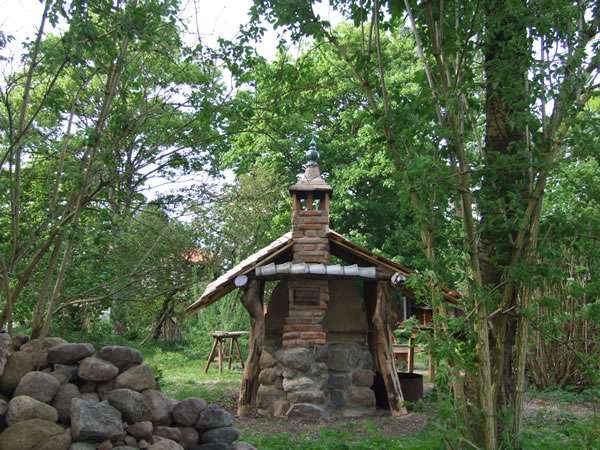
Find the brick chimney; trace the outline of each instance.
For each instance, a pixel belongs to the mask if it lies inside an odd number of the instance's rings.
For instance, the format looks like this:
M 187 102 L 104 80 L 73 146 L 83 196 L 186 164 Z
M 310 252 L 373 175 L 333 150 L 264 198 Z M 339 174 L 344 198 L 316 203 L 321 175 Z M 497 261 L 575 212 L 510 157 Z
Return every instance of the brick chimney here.
M 297 183 L 290 187 L 289 191 L 292 196 L 292 236 L 294 241 L 293 252 L 293 262 L 317 263 L 328 264 L 330 260 L 329 243 L 327 236 L 329 229 L 329 208 L 332 189 L 322 178 L 317 160 L 318 154 L 313 140 L 307 154 L 309 160 L 305 167 L 304 173 L 300 175 Z
M 328 236 L 329 228 L 329 208 L 332 188 L 322 179 L 317 161 L 318 153 L 313 139 L 306 154 L 309 160 L 305 167 L 304 173 L 300 175 L 297 182 L 289 190 L 293 200 L 292 213 L 293 263 L 311 263 L 330 264 L 330 253 Z M 323 327 L 323 321 L 329 300 L 329 282 L 325 279 L 293 279 L 288 283 L 289 291 L 289 314 L 285 321 L 283 332 L 283 348 L 306 347 L 326 344 L 326 333 Z

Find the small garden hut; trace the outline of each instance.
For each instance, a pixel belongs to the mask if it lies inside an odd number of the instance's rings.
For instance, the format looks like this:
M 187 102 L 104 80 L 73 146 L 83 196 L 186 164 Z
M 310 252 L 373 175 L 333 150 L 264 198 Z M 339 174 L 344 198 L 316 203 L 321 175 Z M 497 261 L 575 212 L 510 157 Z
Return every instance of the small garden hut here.
M 202 296 L 187 309 L 192 312 L 212 304 L 234 289 L 243 289 L 242 303 L 251 317 L 249 352 L 240 390 L 238 415 L 245 416 L 256 407 L 260 413 L 276 416 L 311 418 L 324 418 L 332 414 L 346 416 L 367 414 L 375 410 L 375 395 L 372 389 L 374 376 L 378 374 L 383 379 L 391 414 L 398 415 L 405 413 L 403 398 L 392 351 L 392 325 L 391 290 L 399 291 L 414 313 L 417 309 L 414 293 L 403 284 L 412 271 L 357 245 L 330 229 L 329 211 L 333 188 L 322 178 L 317 160 L 319 155 L 312 143 L 307 155 L 309 160 L 298 180 L 289 190 L 292 200 L 292 230 L 249 257 L 208 285 Z M 268 302 L 264 298 L 265 281 L 277 281 Z M 443 295 L 452 301 L 458 294 L 444 290 Z

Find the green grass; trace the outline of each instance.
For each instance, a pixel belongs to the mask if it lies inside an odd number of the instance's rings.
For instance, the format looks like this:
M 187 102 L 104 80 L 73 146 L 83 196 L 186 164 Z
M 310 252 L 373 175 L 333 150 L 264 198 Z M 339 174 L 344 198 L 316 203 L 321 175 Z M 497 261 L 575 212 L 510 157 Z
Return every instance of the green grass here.
M 366 434 L 357 435 L 356 432 L 332 430 L 323 426 L 317 435 L 305 433 L 297 435 L 293 435 L 289 433 L 280 433 L 272 435 L 244 434 L 241 439 L 252 444 L 259 449 L 264 450 L 370 450 L 378 449 L 397 450 L 429 450 L 445 448 L 441 439 L 436 436 L 420 433 L 413 436 L 396 439 L 382 436 L 375 429 Z

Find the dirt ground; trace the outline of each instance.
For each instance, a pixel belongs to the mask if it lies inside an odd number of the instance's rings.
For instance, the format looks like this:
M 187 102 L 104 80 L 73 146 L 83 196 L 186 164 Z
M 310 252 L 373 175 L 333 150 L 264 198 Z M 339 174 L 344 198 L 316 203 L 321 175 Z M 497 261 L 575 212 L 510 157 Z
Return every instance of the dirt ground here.
M 355 418 L 333 418 L 327 421 L 311 422 L 292 420 L 281 418 L 269 418 L 256 416 L 241 418 L 235 417 L 235 425 L 242 433 L 275 434 L 279 433 L 302 434 L 317 434 L 324 427 L 331 431 L 350 431 L 354 434 L 367 434 L 376 430 L 378 434 L 391 438 L 407 436 L 420 431 L 425 425 L 431 414 L 412 412 L 405 416 L 395 417 L 389 416 L 389 411 L 378 409 L 374 415 Z M 238 394 L 237 390 L 228 390 L 225 397 L 218 404 L 229 411 L 235 416 L 237 399 Z

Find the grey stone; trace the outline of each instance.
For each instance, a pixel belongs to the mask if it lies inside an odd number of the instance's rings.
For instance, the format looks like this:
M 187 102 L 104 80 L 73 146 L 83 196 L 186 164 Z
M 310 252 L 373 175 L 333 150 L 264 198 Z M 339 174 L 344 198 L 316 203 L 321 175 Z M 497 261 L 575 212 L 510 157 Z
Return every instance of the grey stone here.
M 184 448 L 190 448 L 198 444 L 200 436 L 197 430 L 191 427 L 185 427 L 181 429 L 181 439 L 180 441 Z
M 124 445 L 120 445 L 112 448 L 114 449 L 112 450 L 136 450 L 139 448 L 136 446 Z
M 334 408 L 339 409 L 345 407 L 347 403 L 346 396 L 346 390 L 331 389 L 329 392 L 330 401 Z
M 285 400 L 286 396 L 284 391 L 273 386 L 259 385 L 257 396 L 257 405 L 259 408 L 270 409 L 274 401 L 279 400 Z
M 95 350 L 93 345 L 88 343 L 65 343 L 63 344 L 55 345 L 48 350 L 48 362 L 51 364 L 66 364 L 68 365 L 73 364 L 93 354 Z
M 356 364 L 358 359 L 356 353 L 352 351 L 353 349 L 348 345 L 339 344 L 337 345 L 330 345 L 329 347 L 327 364 L 329 369 L 337 371 L 350 371 L 356 368 Z
M 321 404 L 325 403 L 326 399 L 324 392 L 320 390 L 316 389 L 311 389 L 307 390 L 289 392 L 287 395 L 287 400 L 291 403 L 310 403 Z
M 200 412 L 207 407 L 207 403 L 203 399 L 191 397 L 177 403 L 171 411 L 172 418 L 176 424 L 188 427 L 192 426 L 197 422 Z
M 0 378 L 0 390 L 7 392 L 13 391 L 17 386 L 25 374 L 34 370 L 36 365 L 37 355 L 31 352 L 18 351 L 12 354 L 5 367 L 4 372 Z
M 233 427 L 223 427 L 219 428 L 216 428 L 206 431 L 201 435 L 201 439 L 203 443 L 221 443 L 230 444 L 239 438 L 240 434 L 239 430 Z
M 0 377 L 3 373 L 7 363 L 10 356 L 13 352 L 14 345 L 13 344 L 13 340 L 9 334 L 2 332 L 0 335 Z
M 40 371 L 36 371 L 25 374 L 17 386 L 14 395 L 16 396 L 25 395 L 46 403 L 50 403 L 56 394 L 60 386 L 59 381 L 51 375 Z
M 373 384 L 374 379 L 374 375 L 373 371 L 365 369 L 361 369 L 363 370 L 358 370 L 352 373 L 352 384 L 358 386 L 368 387 L 370 388 Z
M 267 368 L 271 368 L 277 364 L 277 360 L 274 357 L 269 351 L 265 350 L 263 350 L 259 361 L 259 365 L 261 369 Z
M 35 450 L 69 450 L 72 441 L 70 431 L 63 431 L 63 433 L 51 437 L 43 443 L 35 447 Z
M 73 442 L 70 447 L 69 450 L 96 450 L 96 444 L 89 443 L 85 442 Z
M 367 407 L 375 407 L 375 394 L 373 390 L 367 387 L 353 386 L 352 387 L 349 392 L 348 400 L 349 404 Z
M 373 357 L 371 353 L 368 349 L 361 351 L 357 365 L 357 367 L 360 367 L 361 369 L 372 370 L 374 369 L 374 364 Z
M 15 396 L 9 403 L 6 417 L 6 421 L 9 426 L 11 426 L 16 423 L 33 419 L 41 419 L 45 421 L 54 422 L 58 421 L 58 415 L 57 410 L 53 407 L 28 396 Z
M 325 409 L 319 406 L 313 404 L 307 403 L 297 403 L 292 405 L 287 413 L 288 419 L 296 419 L 310 421 L 314 421 L 324 419 L 328 417 L 327 413 Z
M 114 364 L 121 372 L 128 369 L 143 362 L 143 356 L 138 350 L 124 346 L 106 346 L 101 349 L 99 353 L 99 357 Z
M 308 349 L 304 348 L 291 348 L 293 349 L 283 350 L 277 352 L 277 358 L 281 364 L 288 368 L 290 368 L 301 371 L 308 371 L 310 367 L 313 362 L 313 356 L 312 352 Z
M 80 398 L 80 393 L 78 387 L 74 384 L 68 383 L 61 386 L 60 387 L 56 395 L 52 404 L 58 413 L 58 420 L 62 423 L 66 424 L 70 423 L 71 406 L 73 398 Z
M 305 376 L 301 376 L 294 378 L 285 378 L 283 381 L 283 387 L 284 391 L 307 390 L 312 388 L 316 385 L 315 380 Z
M 108 398 L 108 394 L 113 390 L 121 387 L 116 385 L 116 379 L 113 379 L 108 381 L 97 383 L 96 387 L 96 391 L 98 394 L 101 400 L 105 400 Z
M 129 423 L 134 423 L 142 421 L 144 417 L 144 395 L 136 391 L 128 389 L 116 389 L 108 393 L 108 402 L 110 404 L 121 412 L 124 420 Z
M 121 413 L 106 402 L 98 402 L 88 401 L 76 398 L 72 400 L 71 421 L 71 427 L 73 439 L 77 441 L 81 440 L 84 441 L 101 442 L 105 440 L 111 440 L 123 437 L 125 433 L 123 427 Z
M 12 344 L 14 351 L 19 351 L 22 346 L 30 340 L 29 336 L 24 334 L 18 334 L 12 337 Z
M 272 367 L 270 368 L 266 368 L 261 370 L 259 374 L 259 384 L 272 385 L 276 383 L 277 379 L 281 377 L 281 371 L 276 367 Z
M 21 346 L 20 351 L 23 352 L 27 352 L 32 354 L 35 362 L 35 366 L 37 370 L 41 370 L 47 368 L 49 364 L 47 355 L 50 348 L 66 343 L 65 339 L 52 337 L 49 337 L 41 339 L 34 339 Z
M 97 383 L 96 383 L 92 381 L 84 381 L 80 383 L 79 388 L 81 393 L 83 394 L 96 392 L 97 388 Z M 112 385 L 109 390 L 113 389 Z M 77 370 L 78 372 L 78 368 L 77 366 Z
M 32 450 L 37 449 L 46 442 L 53 437 L 64 433 L 64 429 L 57 424 L 53 422 L 40 419 L 31 419 L 14 424 L 0 434 L 0 449 L 13 450 Z
M 99 450 L 112 450 L 113 448 L 112 442 L 109 440 L 105 440 L 97 445 L 96 449 Z
M 182 436 L 182 433 L 180 429 L 175 427 L 161 426 L 156 426 L 154 429 L 154 435 L 157 436 L 172 440 L 177 442 L 181 440 Z
M 77 377 L 79 367 L 75 365 L 55 364 L 54 367 L 54 372 L 58 372 L 63 373 L 67 375 L 67 381 L 72 381 L 76 379 Z
M 78 375 L 81 379 L 98 382 L 108 381 L 117 376 L 119 369 L 111 363 L 102 359 L 91 356 L 84 359 L 80 362 Z
M 151 440 L 153 432 L 153 426 L 152 422 L 148 421 L 144 421 L 128 425 L 127 431 L 129 434 L 139 440 Z
M 330 373 L 328 380 L 328 387 L 332 389 L 344 389 L 350 387 L 352 383 L 352 373 Z
M 139 364 L 141 365 L 134 366 L 128 369 L 117 377 L 116 382 L 116 387 L 121 388 L 127 388 L 139 391 L 143 391 L 147 389 L 154 389 L 156 386 L 155 374 L 153 369 L 149 366 L 145 364 Z
M 277 400 L 273 401 L 271 406 L 272 410 L 272 415 L 276 417 L 285 417 L 290 405 L 288 401 L 284 399 L 280 399 L 282 400 Z
M 154 443 L 148 448 L 151 450 L 183 450 L 183 447 L 174 441 L 157 436 Z
M 98 394 L 96 393 L 83 393 L 85 394 L 80 394 L 79 398 L 89 401 L 98 402 L 100 401 L 100 398 Z
M 201 412 L 195 426 L 199 431 L 208 430 L 213 428 L 224 427 L 228 427 L 232 425 L 233 419 L 230 413 L 220 408 L 213 406 L 209 406 Z
M 152 422 L 156 425 L 166 426 L 170 425 L 170 408 L 169 401 L 162 392 L 152 389 L 148 389 L 143 392 L 144 402 L 144 411 L 143 418 Z
M 131 446 L 137 446 L 137 442 L 136 438 L 130 435 L 126 435 L 124 439 L 125 444 Z

